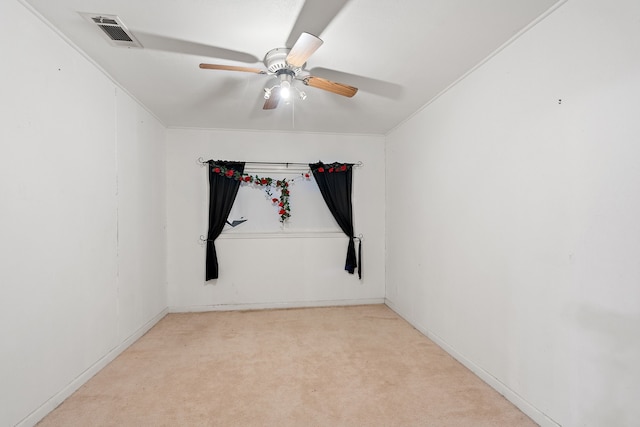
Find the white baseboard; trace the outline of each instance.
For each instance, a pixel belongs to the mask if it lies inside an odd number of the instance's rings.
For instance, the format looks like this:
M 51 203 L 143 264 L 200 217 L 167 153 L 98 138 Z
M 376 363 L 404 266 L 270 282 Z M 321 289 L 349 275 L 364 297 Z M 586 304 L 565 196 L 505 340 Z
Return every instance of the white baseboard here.
M 58 406 L 91 378 L 147 332 L 160 320 L 168 313 L 168 309 L 165 308 L 145 324 L 128 337 L 121 343 L 112 349 L 105 355 L 83 372 L 55 395 L 40 406 L 17 424 L 16 427 L 30 427 L 35 425 Z
M 205 312 L 212 311 L 230 311 L 253 310 L 278 309 L 289 308 L 323 307 L 338 306 L 362 305 L 385 304 L 385 298 L 371 298 L 369 299 L 330 300 L 314 301 L 300 301 L 282 302 L 231 304 L 202 305 L 192 306 L 172 306 L 168 309 L 170 313 Z
M 436 334 L 421 325 L 409 316 L 404 313 L 395 306 L 392 301 L 385 299 L 385 304 L 392 310 L 414 327 L 420 332 L 434 342 L 468 369 L 512 403 L 535 422 L 542 427 L 562 427 L 556 422 L 527 401 L 523 397 L 496 378 L 488 372 L 463 355 Z

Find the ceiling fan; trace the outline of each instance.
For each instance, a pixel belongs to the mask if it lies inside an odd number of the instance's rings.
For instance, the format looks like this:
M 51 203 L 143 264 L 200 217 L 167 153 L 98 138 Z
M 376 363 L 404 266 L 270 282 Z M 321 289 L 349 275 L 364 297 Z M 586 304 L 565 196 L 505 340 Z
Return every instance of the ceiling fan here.
M 292 91 L 296 91 L 303 100 L 307 95 L 292 85 L 293 80 L 299 80 L 305 85 L 324 90 L 347 97 L 353 97 L 359 89 L 355 87 L 331 81 L 323 78 L 311 75 L 305 68 L 306 60 L 324 43 L 320 38 L 304 31 L 296 41 L 292 48 L 276 48 L 269 51 L 265 56 L 263 62 L 266 69 L 238 66 L 201 63 L 199 68 L 206 69 L 247 72 L 275 76 L 279 81 L 272 87 L 263 89 L 265 101 L 263 109 L 267 110 L 274 109 L 278 106 L 281 99 L 289 99 Z

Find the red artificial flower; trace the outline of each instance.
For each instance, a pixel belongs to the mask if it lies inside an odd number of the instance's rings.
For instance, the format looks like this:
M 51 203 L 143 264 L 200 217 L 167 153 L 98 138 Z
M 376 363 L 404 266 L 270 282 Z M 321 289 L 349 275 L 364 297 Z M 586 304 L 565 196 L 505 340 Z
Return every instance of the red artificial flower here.
M 347 170 L 347 166 L 343 164 L 340 168 L 341 171 L 345 171 Z
M 218 167 L 216 167 L 213 169 L 214 173 L 220 173 L 220 168 Z
M 276 198 L 272 198 L 272 202 L 275 203 L 279 202 L 278 201 L 278 199 Z
M 234 171 L 230 169 L 228 171 L 227 169 L 226 176 L 231 177 L 234 173 Z
M 333 167 L 329 169 L 329 173 L 333 173 L 334 172 L 334 168 Z
M 281 201 L 278 205 L 281 207 L 285 206 L 284 205 L 283 201 L 282 203 Z
M 280 215 L 282 215 L 286 214 L 286 211 L 283 209 L 282 208 L 279 212 Z
M 264 178 L 262 178 L 260 182 L 260 183 L 264 185 L 267 184 L 267 180 Z
M 249 176 L 245 176 L 244 179 L 245 182 L 249 182 L 251 181 L 251 177 Z
M 320 173 L 323 173 L 324 172 L 324 168 L 323 167 L 320 167 L 316 170 Z
M 307 173 L 306 172 L 304 176 L 306 177 L 304 178 L 309 178 L 309 174 Z

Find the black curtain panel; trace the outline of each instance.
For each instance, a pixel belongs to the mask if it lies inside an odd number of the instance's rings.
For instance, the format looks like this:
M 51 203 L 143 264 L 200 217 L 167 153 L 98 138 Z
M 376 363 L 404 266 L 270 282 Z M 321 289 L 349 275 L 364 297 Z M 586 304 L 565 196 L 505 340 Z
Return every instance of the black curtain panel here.
M 358 277 L 362 278 L 361 265 L 361 258 L 359 263 L 357 262 L 355 249 L 353 220 L 352 209 L 352 172 L 353 164 L 334 163 L 330 164 L 326 164 L 320 162 L 313 164 L 309 164 L 310 168 L 322 195 L 328 207 L 342 230 L 349 238 L 345 268 L 352 275 L 357 267 L 358 271 Z M 359 255 L 361 255 L 361 242 L 359 242 Z
M 217 279 L 219 271 L 216 250 L 214 242 L 223 230 L 237 194 L 241 182 L 230 173 L 226 174 L 221 171 L 236 171 L 242 174 L 245 166 L 245 162 L 214 161 L 209 159 L 209 177 L 210 189 L 209 212 L 209 225 L 207 239 L 206 264 L 206 280 Z

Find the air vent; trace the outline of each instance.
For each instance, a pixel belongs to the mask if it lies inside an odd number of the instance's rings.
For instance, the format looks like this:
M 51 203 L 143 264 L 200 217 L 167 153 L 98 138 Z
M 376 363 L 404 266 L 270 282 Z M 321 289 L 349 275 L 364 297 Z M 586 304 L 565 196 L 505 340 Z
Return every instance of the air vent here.
M 107 40 L 111 44 L 115 46 L 126 47 L 136 47 L 141 48 L 142 46 L 139 42 L 127 28 L 119 17 L 114 15 L 106 15 L 87 13 L 80 13 L 80 15 L 99 28 L 101 33 Z

